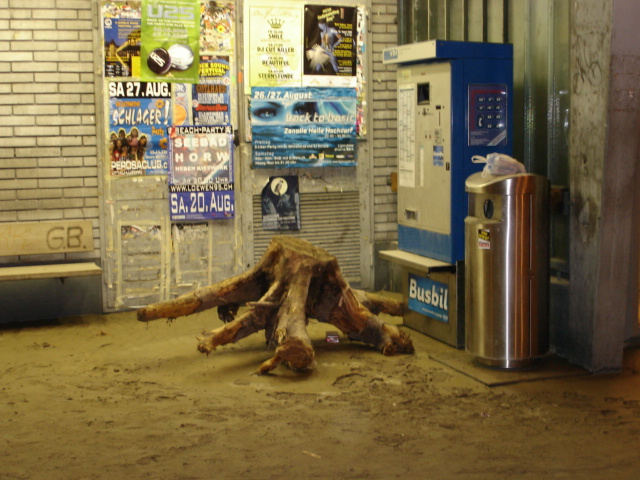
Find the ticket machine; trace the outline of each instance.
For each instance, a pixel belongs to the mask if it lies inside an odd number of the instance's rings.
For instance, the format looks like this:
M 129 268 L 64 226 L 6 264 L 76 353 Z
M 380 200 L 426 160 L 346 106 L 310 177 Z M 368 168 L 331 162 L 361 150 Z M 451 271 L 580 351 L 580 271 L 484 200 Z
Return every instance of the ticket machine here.
M 482 168 L 483 164 L 475 164 L 470 160 L 474 156 L 496 152 L 512 154 L 513 45 L 444 41 L 435 40 L 399 46 L 384 51 L 384 63 L 398 65 L 398 230 L 400 249 L 453 264 L 464 259 L 464 221 L 467 205 L 465 190 L 465 178 Z
M 483 168 L 483 164 L 472 163 L 472 157 L 497 152 L 512 155 L 513 45 L 433 40 L 386 49 L 383 53 L 383 63 L 397 65 L 398 109 L 398 250 L 381 252 L 381 257 L 405 266 L 405 291 L 411 318 L 405 318 L 405 324 L 419 323 L 418 329 L 457 346 L 464 344 L 464 300 L 462 279 L 464 267 L 464 219 L 467 214 L 466 178 Z

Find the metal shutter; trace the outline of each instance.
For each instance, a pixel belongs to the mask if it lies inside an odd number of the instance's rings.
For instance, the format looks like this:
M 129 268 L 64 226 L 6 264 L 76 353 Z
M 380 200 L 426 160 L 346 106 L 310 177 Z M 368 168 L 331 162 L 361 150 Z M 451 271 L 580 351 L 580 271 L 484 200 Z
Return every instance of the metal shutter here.
M 261 204 L 260 195 L 253 195 L 254 249 L 254 261 L 258 261 L 264 253 L 273 235 L 281 234 L 290 235 L 304 239 L 315 245 L 324 249 L 336 257 L 344 277 L 350 283 L 359 283 L 361 279 L 360 255 L 361 251 L 359 199 L 359 192 L 322 192 L 318 193 L 300 193 L 300 203 L 301 231 L 262 231 Z

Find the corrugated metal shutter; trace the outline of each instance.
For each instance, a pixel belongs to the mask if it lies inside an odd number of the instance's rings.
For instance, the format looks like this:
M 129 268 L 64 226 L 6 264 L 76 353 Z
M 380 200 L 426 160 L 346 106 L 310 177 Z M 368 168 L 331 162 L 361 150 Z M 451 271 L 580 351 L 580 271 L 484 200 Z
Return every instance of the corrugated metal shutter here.
M 254 261 L 258 261 L 264 253 L 272 237 L 278 234 L 285 234 L 304 239 L 319 247 L 324 249 L 336 257 L 343 275 L 349 283 L 359 283 L 361 279 L 360 255 L 361 251 L 359 199 L 359 192 L 322 192 L 318 193 L 300 193 L 301 231 L 286 232 L 266 231 L 262 230 L 261 204 L 260 195 L 253 195 L 254 247 Z

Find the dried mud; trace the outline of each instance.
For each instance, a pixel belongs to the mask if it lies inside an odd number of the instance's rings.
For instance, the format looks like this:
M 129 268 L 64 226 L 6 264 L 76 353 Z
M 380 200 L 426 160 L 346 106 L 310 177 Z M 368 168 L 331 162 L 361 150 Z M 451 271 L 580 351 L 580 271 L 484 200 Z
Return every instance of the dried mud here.
M 621 374 L 548 380 L 491 388 L 430 358 L 432 353 L 452 348 L 409 329 L 417 354 L 386 357 L 366 346 L 341 338 L 339 345 L 324 342 L 328 326 L 312 322 L 309 327 L 316 352 L 316 369 L 300 374 L 279 366 L 271 375 L 255 376 L 253 371 L 272 354 L 260 333 L 218 350 L 207 357 L 196 352 L 196 336 L 202 328 L 211 329 L 220 325 L 210 312 L 168 322 L 138 323 L 133 312 L 72 318 L 45 325 L 0 330 L 0 478 L 5 479 L 289 479 L 595 479 L 634 478 L 640 470 L 640 389 L 638 352 L 629 352 L 628 366 Z

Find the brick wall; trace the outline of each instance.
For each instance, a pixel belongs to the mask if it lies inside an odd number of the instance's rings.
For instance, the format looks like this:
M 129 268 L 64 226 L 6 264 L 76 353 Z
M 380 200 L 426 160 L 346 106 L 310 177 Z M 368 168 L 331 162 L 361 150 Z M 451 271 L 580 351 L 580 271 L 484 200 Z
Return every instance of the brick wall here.
M 397 219 L 396 194 L 392 192 L 389 184 L 391 173 L 397 170 L 397 103 L 396 66 L 382 64 L 382 53 L 385 48 L 397 46 L 397 3 L 393 0 L 373 1 L 371 15 L 372 42 L 373 56 L 372 101 L 373 130 L 372 135 L 374 162 L 374 242 L 385 248 L 388 243 L 397 240 Z
M 0 0 L 0 222 L 76 219 L 91 219 L 94 226 L 94 238 L 98 238 L 99 219 L 96 114 L 94 87 L 94 68 L 92 2 L 85 0 L 33 0 L 29 2 L 14 0 Z M 90 256 L 100 256 L 98 250 Z

